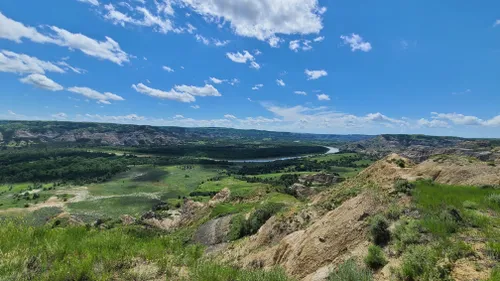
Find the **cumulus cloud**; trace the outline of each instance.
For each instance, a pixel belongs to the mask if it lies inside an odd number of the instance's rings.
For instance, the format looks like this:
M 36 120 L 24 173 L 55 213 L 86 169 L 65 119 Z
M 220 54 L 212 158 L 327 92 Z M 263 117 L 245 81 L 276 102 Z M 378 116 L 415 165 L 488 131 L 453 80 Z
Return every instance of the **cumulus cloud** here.
M 132 85 L 132 88 L 138 92 L 153 97 L 163 99 L 173 100 L 175 101 L 187 103 L 194 102 L 196 101 L 195 97 L 189 94 L 183 93 L 178 92 L 173 89 L 169 91 L 165 91 L 152 88 L 149 87 L 141 83 Z
M 195 37 L 197 41 L 203 43 L 203 44 L 208 46 L 212 45 L 218 47 L 222 47 L 227 45 L 231 42 L 228 40 L 221 40 L 213 38 L 207 38 L 201 35 L 197 34 L 196 33 Z
M 200 87 L 183 85 L 177 86 L 177 84 L 174 88 L 176 91 L 194 96 L 207 97 L 209 96 L 214 97 L 218 97 L 222 96 L 218 90 L 213 86 L 208 84 L 204 85 L 206 86 Z
M 447 120 L 457 125 L 479 125 L 483 124 L 483 120 L 475 116 L 467 116 L 462 114 L 452 113 L 446 113 L 448 114 L 432 112 L 432 118 L 435 119 Z
M 247 51 L 245 50 L 244 49 L 243 53 L 238 52 L 234 53 L 229 53 L 231 52 L 226 53 L 226 56 L 232 61 L 236 63 L 246 64 L 248 62 L 250 63 L 250 67 L 256 69 L 260 69 L 260 65 L 256 62 L 255 61 L 255 57 Z
M 369 52 L 372 48 L 371 43 L 367 42 L 365 42 L 363 38 L 359 35 L 354 33 L 349 36 L 343 35 L 340 37 L 343 41 L 343 43 L 350 46 L 351 47 L 351 51 L 354 52 L 358 50 L 365 52 Z
M 286 86 L 285 82 L 281 79 L 277 79 L 276 81 L 277 85 L 282 87 Z
M 172 67 L 167 66 L 163 66 L 162 69 L 166 71 L 172 73 L 170 72 L 175 72 L 174 69 L 170 68 Z
M 64 89 L 61 85 L 41 74 L 32 74 L 28 76 L 20 79 L 21 82 L 25 84 L 29 84 L 42 89 L 52 91 L 60 91 Z
M 321 36 L 317 37 L 312 41 L 316 42 L 320 42 L 324 41 L 325 37 L 324 36 Z
M 448 122 L 440 120 L 435 119 L 433 120 L 428 120 L 424 118 L 417 120 L 417 124 L 422 127 L 433 128 L 449 128 L 450 126 Z
M 150 10 L 143 6 L 138 6 L 134 8 L 127 6 L 132 13 L 132 14 L 125 13 L 118 10 L 111 3 L 104 6 L 107 12 L 104 16 L 104 18 L 116 24 L 124 26 L 127 24 L 152 28 L 154 31 L 165 34 L 171 31 L 177 33 L 183 32 L 185 30 L 194 30 L 189 26 L 184 29 L 175 27 L 171 19 L 174 14 L 174 12 L 170 1 L 155 1 L 156 7 L 156 12 Z
M 97 0 L 76 0 L 83 3 L 85 3 L 90 4 L 94 6 L 99 6 L 99 1 Z
M 304 95 L 304 96 L 308 94 L 304 91 L 295 91 L 294 93 L 298 95 Z
M 224 114 L 224 118 L 229 119 L 237 119 L 234 115 L 228 114 L 226 114 L 225 116 Z
M 45 72 L 66 73 L 63 69 L 53 63 L 45 61 L 40 60 L 37 58 L 33 57 L 23 54 L 18 54 L 10 51 L 2 50 L 0 53 L 0 71 L 21 74 L 31 73 L 44 74 Z
M 246 37 L 251 37 L 263 41 L 267 41 L 272 45 L 277 43 L 278 34 L 290 35 L 293 34 L 301 34 L 301 35 L 318 33 L 323 29 L 322 16 L 327 9 L 319 6 L 318 0 L 290 0 L 286 1 L 268 0 L 243 1 L 223 0 L 215 0 L 211 1 L 199 0 L 179 0 L 184 4 L 190 7 L 197 13 L 201 15 L 209 22 L 214 22 L 220 25 L 229 24 L 236 34 Z
M 323 94 L 318 94 L 317 97 L 319 101 L 330 101 L 330 99 L 329 95 Z
M 79 33 L 72 33 L 64 29 L 59 28 L 55 26 L 49 26 L 49 28 L 52 32 L 46 35 L 39 32 L 36 28 L 27 26 L 9 18 L 0 13 L 0 38 L 6 39 L 21 43 L 23 38 L 25 38 L 37 43 L 50 43 L 75 50 L 79 50 L 87 55 L 98 58 L 99 59 L 108 60 L 121 66 L 125 62 L 129 62 L 130 55 L 129 55 L 121 49 L 118 43 L 109 37 L 105 37 L 105 41 L 99 41 L 91 38 Z
M 82 95 L 90 99 L 97 100 L 99 104 L 100 103 L 104 104 L 108 104 L 112 103 L 109 101 L 124 101 L 124 99 L 120 96 L 109 92 L 101 93 L 97 91 L 87 87 L 69 87 L 71 88 L 67 88 L 67 91 L 78 94 Z
M 256 91 L 261 89 L 261 88 L 265 86 L 262 84 L 256 84 L 256 85 L 252 87 L 252 90 Z
M 195 96 L 206 97 L 220 97 L 221 95 L 219 91 L 213 86 L 208 84 L 202 87 L 191 86 L 185 85 L 177 85 L 169 91 L 165 91 L 151 88 L 141 83 L 136 85 L 132 85 L 132 88 L 138 92 L 144 94 L 161 99 L 165 99 L 188 103 L 197 101 L 196 100 Z
M 308 77 L 308 80 L 315 80 L 320 78 L 323 77 L 327 76 L 329 74 L 324 70 L 310 70 L 306 69 L 305 72 L 305 73 Z
M 227 80 L 223 80 L 213 77 L 208 78 L 215 84 L 221 84 Z
M 291 40 L 289 44 L 289 49 L 295 52 L 298 52 L 299 50 L 306 51 L 312 50 L 313 48 L 311 45 L 312 41 L 310 40 Z M 313 41 L 316 42 L 320 42 L 318 41 Z

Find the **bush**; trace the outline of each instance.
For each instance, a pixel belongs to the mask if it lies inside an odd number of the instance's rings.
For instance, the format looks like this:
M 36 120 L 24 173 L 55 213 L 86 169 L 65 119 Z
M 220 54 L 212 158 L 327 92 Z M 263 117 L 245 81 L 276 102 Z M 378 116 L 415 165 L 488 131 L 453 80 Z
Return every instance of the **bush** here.
M 284 205 L 277 203 L 267 203 L 262 206 L 253 212 L 247 220 L 241 214 L 234 217 L 231 222 L 231 227 L 229 235 L 229 238 L 234 241 L 234 240 L 257 233 L 261 226 L 271 217 L 282 209 Z
M 397 159 L 395 162 L 395 164 L 399 166 L 401 168 L 405 168 L 406 164 L 404 160 L 402 159 Z
M 388 263 L 382 250 L 379 246 L 373 245 L 371 245 L 368 250 L 368 255 L 365 257 L 364 261 L 366 265 L 370 268 L 374 270 L 376 270 L 383 267 Z
M 284 272 L 280 270 L 273 270 L 269 271 L 259 270 L 239 270 L 235 268 L 227 266 L 211 263 L 203 263 L 197 265 L 194 270 L 190 271 L 190 276 L 189 280 L 198 281 L 232 281 L 230 280 L 247 281 L 261 280 L 264 281 L 287 281 L 292 279 L 288 278 Z
M 409 195 L 411 195 L 412 190 L 415 188 L 415 184 L 413 183 L 408 182 L 408 180 L 404 179 L 399 179 L 395 181 L 394 185 L 394 189 L 399 193 L 403 193 Z
M 488 200 L 493 206 L 500 207 L 500 194 L 496 193 L 494 194 L 492 194 L 488 196 Z
M 398 205 L 394 204 L 393 203 L 385 213 L 385 215 L 389 220 L 393 220 L 394 221 L 398 220 L 401 215 L 402 211 L 400 207 Z
M 500 261 L 500 243 L 498 242 L 489 242 L 487 246 L 487 250 L 490 257 L 498 261 Z
M 387 244 L 390 240 L 390 232 L 388 229 L 389 225 L 387 221 L 383 216 L 380 215 L 376 215 L 372 220 L 370 226 L 370 231 L 373 241 L 376 245 L 383 246 Z
M 357 265 L 355 261 L 351 259 L 347 261 L 340 265 L 337 270 L 331 273 L 328 278 L 328 281 L 372 281 L 373 279 L 371 271 L 365 268 L 362 268 Z
M 431 249 L 424 246 L 419 245 L 410 247 L 403 255 L 402 262 L 399 273 L 399 279 L 404 280 L 441 280 L 446 279 L 448 272 L 441 267 L 436 266 L 438 259 L 436 253 L 431 250 Z
M 416 244 L 420 241 L 421 233 L 420 235 L 421 230 L 421 226 L 417 221 L 413 220 L 408 221 L 404 220 L 394 229 L 393 235 L 396 240 L 395 246 L 398 252 L 403 252 L 409 245 Z
M 492 273 L 491 271 L 490 278 L 486 281 L 499 281 L 500 279 L 500 266 L 495 266 L 497 267 L 493 268 Z

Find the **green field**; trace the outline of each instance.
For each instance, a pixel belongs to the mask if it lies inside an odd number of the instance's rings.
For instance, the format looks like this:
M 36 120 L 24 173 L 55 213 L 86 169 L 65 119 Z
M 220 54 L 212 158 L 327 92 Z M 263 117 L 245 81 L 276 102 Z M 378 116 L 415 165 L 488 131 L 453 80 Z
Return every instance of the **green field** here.
M 339 153 L 337 154 L 329 154 L 311 157 L 306 158 L 306 159 L 321 162 L 336 161 L 344 159 L 342 158 L 356 157 L 359 155 L 356 153 Z

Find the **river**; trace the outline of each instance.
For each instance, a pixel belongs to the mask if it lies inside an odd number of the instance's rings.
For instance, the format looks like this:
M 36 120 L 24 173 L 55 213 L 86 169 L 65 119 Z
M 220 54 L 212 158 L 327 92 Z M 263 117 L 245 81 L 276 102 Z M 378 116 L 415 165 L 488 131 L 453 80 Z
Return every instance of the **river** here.
M 296 159 L 314 156 L 321 155 L 334 154 L 339 152 L 338 148 L 329 147 L 325 147 L 329 149 L 326 153 L 322 154 L 306 155 L 290 157 L 285 157 L 269 158 L 253 159 L 235 160 L 231 160 L 217 159 L 217 161 L 225 161 L 233 163 L 266 163 L 270 162 L 288 160 L 292 159 Z

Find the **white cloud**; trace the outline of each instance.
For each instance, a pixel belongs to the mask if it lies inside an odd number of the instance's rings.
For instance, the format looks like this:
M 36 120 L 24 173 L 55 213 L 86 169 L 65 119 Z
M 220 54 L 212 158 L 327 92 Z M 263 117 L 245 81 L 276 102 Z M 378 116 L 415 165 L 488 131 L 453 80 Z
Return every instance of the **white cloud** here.
M 236 53 L 226 53 L 226 56 L 231 60 L 234 62 L 239 63 L 246 63 L 249 61 L 254 61 L 255 58 L 249 52 L 245 50 L 243 53 L 238 52 Z
M 112 116 L 102 115 L 94 114 L 96 115 L 89 114 L 85 114 L 83 120 L 92 120 L 102 122 L 102 121 L 107 122 L 127 123 L 147 120 L 147 118 L 143 116 L 140 116 L 136 114 L 132 114 L 120 116 Z
M 21 23 L 8 18 L 0 13 L 0 38 L 11 40 L 20 43 L 22 38 L 25 38 L 37 43 L 50 43 L 65 47 L 72 49 L 79 50 L 88 55 L 100 59 L 109 60 L 121 66 L 124 62 L 129 62 L 129 55 L 120 48 L 119 44 L 110 37 L 105 37 L 106 41 L 98 41 L 81 34 L 76 34 L 54 26 L 50 26 L 49 29 L 53 32 L 49 35 L 40 34 L 34 27 L 28 27 Z
M 30 27 L 6 17 L 0 11 L 0 38 L 2 38 L 13 41 L 17 43 L 21 43 L 23 37 L 37 43 L 55 43 L 56 40 L 40 33 L 34 27 Z
M 63 112 L 51 115 L 53 118 L 58 119 L 67 119 L 68 115 L 65 113 L 61 113 Z
M 190 34 L 195 33 L 193 32 L 197 30 L 197 28 L 196 27 L 189 23 L 187 25 L 186 31 Z
M 433 112 L 432 114 L 432 118 L 435 119 L 447 120 L 457 125 L 479 125 L 483 124 L 483 120 L 475 116 L 467 116 L 462 114 L 452 113 L 445 114 L 443 113 L 437 113 Z
M 323 94 L 318 94 L 317 97 L 319 101 L 330 101 L 330 99 L 329 95 Z
M 10 51 L 2 50 L 0 53 L 0 72 L 8 72 L 20 74 L 32 73 L 43 74 L 47 72 L 65 73 L 65 71 L 58 66 L 50 62 L 40 60 L 34 57 L 29 56 L 24 54 L 18 54 Z
M 66 70 L 70 70 L 74 72 L 75 73 L 79 74 L 83 74 L 87 72 L 85 69 L 77 68 L 79 67 L 74 67 L 69 64 L 65 61 L 60 61 L 56 63 L 58 64 L 57 65 L 61 66 Z
M 280 46 L 280 42 L 281 44 L 284 40 L 278 37 L 274 36 L 268 39 L 268 41 L 269 45 L 273 48 L 279 48 Z
M 51 91 L 60 91 L 64 89 L 63 86 L 60 85 L 52 80 L 41 74 L 32 74 L 28 76 L 20 79 L 21 82 L 25 84 L 29 84 L 39 88 Z
M 448 122 L 440 120 L 435 119 L 433 120 L 429 120 L 422 118 L 417 121 L 417 124 L 422 127 L 433 128 L 449 128 L 450 126 Z
M 215 84 L 221 84 L 227 80 L 223 80 L 213 77 L 208 78 Z
M 230 81 L 228 81 L 229 84 L 233 86 L 234 86 L 240 83 L 240 80 L 236 78 L 235 78 Z
M 158 98 L 163 99 L 173 100 L 175 101 L 188 103 L 196 101 L 195 97 L 191 95 L 186 93 L 182 93 L 178 92 L 173 89 L 172 88 L 169 92 L 151 88 L 141 83 L 132 85 L 132 88 L 138 92 L 149 96 Z
M 223 118 L 230 119 L 237 119 L 234 115 L 227 114 L 223 116 L 225 117 Z
M 252 90 L 256 91 L 261 89 L 261 88 L 265 86 L 262 84 L 256 84 L 253 88 L 252 86 Z
M 497 127 L 500 126 L 500 115 L 499 115 L 497 116 L 496 116 L 491 119 L 484 121 L 483 124 L 485 126 Z
M 176 115 L 172 118 L 177 119 L 183 119 L 186 118 L 182 115 Z
M 231 42 L 228 40 L 221 41 L 221 40 L 213 38 L 210 38 L 210 39 L 198 34 L 196 34 L 195 37 L 197 41 L 202 43 L 205 45 L 210 46 L 208 45 L 213 45 L 217 47 L 221 47 L 225 46 Z
M 238 52 L 236 53 L 226 53 L 226 56 L 232 61 L 236 63 L 247 64 L 245 63 L 250 62 L 250 67 L 256 69 L 260 69 L 260 65 L 255 61 L 255 57 L 248 52 L 249 51 L 244 50 L 243 53 Z
M 308 80 L 315 80 L 320 78 L 323 77 L 327 76 L 329 74 L 324 70 L 310 70 L 306 69 L 305 72 L 305 73 L 308 77 Z
M 172 67 L 167 66 L 163 66 L 162 69 L 166 71 L 171 73 L 176 71 L 173 70 L 175 69 L 170 68 Z
M 312 50 L 314 48 L 309 44 L 313 43 L 309 40 L 291 40 L 289 44 L 289 49 L 295 52 L 298 52 L 299 50 L 306 51 Z
M 129 62 L 129 55 L 121 49 L 118 43 L 109 37 L 105 37 L 106 41 L 98 41 L 81 34 L 75 34 L 60 28 L 53 26 L 50 28 L 56 33 L 55 37 L 58 41 L 58 45 L 67 47 L 71 49 L 77 49 L 89 56 L 95 57 L 99 59 L 108 60 L 122 66 L 123 62 Z
M 67 88 L 67 91 L 85 96 L 87 98 L 96 100 L 100 103 L 105 104 L 110 104 L 110 100 L 115 101 L 121 101 L 125 100 L 122 97 L 115 94 L 109 92 L 101 93 L 97 91 L 87 87 L 69 87 L 71 88 Z
M 144 94 L 154 97 L 163 99 L 167 99 L 186 103 L 195 102 L 196 100 L 195 96 L 206 97 L 220 97 L 221 95 L 217 89 L 211 85 L 207 84 L 205 86 L 201 87 L 182 85 L 177 85 L 169 91 L 164 91 L 148 87 L 141 83 L 136 85 L 132 85 L 132 88 L 138 92 Z
M 325 37 L 324 36 L 320 36 L 312 40 L 315 42 L 320 42 L 324 41 Z
M 254 51 L 254 55 L 257 56 L 261 55 L 262 53 L 259 49 L 255 49 Z
M 340 38 L 343 40 L 344 44 L 349 45 L 350 45 L 352 52 L 354 52 L 358 50 L 360 50 L 364 52 L 369 52 L 372 48 L 371 44 L 369 42 L 365 42 L 361 36 L 353 33 L 349 36 L 342 35 Z
M 389 123 L 403 125 L 409 125 L 408 122 L 401 120 L 390 118 L 380 113 L 370 113 L 372 114 L 368 114 L 365 118 L 366 120 L 374 122 Z
M 271 44 L 276 43 L 277 34 L 283 34 L 287 35 L 296 34 L 302 34 L 300 35 L 319 33 L 323 28 L 322 19 L 322 14 L 327 10 L 319 5 L 318 0 L 290 0 L 286 1 L 266 0 L 243 1 L 225 0 L 214 0 L 210 1 L 200 0 L 179 0 L 189 6 L 197 13 L 203 16 L 207 21 L 216 23 L 220 25 L 229 24 L 236 34 L 246 37 L 252 37 L 262 41 L 269 41 Z
M 277 79 L 276 81 L 277 85 L 282 87 L 286 86 L 285 82 L 281 79 Z
M 77 1 L 90 4 L 95 6 L 99 6 L 99 1 L 97 0 L 77 0 Z
M 129 5 L 125 5 L 132 13 L 131 15 L 118 11 L 111 3 L 104 6 L 108 13 L 104 15 L 104 18 L 122 26 L 127 24 L 146 27 L 151 27 L 154 31 L 165 34 L 171 32 L 180 33 L 186 31 L 190 33 L 197 29 L 188 23 L 187 28 L 176 28 L 171 19 L 174 15 L 174 11 L 171 5 L 171 1 L 164 1 L 155 1 L 156 7 L 156 13 L 149 10 L 143 6 L 142 7 L 138 6 L 133 8 Z
M 495 27 L 500 26 L 500 19 L 496 20 L 493 26 Z
M 304 91 L 295 91 L 294 93 L 298 95 L 304 95 L 304 96 L 308 94 Z
M 198 105 L 194 105 L 192 106 L 191 107 L 191 108 L 196 109 L 200 109 L 200 106 Z
M 176 91 L 194 96 L 207 97 L 209 96 L 214 97 L 218 97 L 222 96 L 219 92 L 214 86 L 207 84 L 203 87 L 200 87 L 183 85 L 177 86 L 177 84 L 174 88 Z

